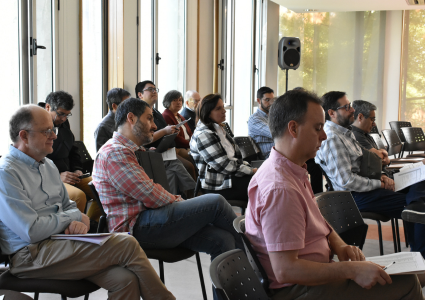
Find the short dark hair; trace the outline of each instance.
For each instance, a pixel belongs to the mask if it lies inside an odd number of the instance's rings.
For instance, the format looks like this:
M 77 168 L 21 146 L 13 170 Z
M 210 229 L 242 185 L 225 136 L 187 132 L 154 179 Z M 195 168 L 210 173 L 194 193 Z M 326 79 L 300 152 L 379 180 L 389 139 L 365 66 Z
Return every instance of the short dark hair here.
M 274 93 L 273 89 L 272 89 L 268 87 L 264 86 L 264 87 L 259 88 L 257 92 L 257 97 L 258 99 L 262 99 L 264 95 L 264 94 L 269 93 Z
M 288 126 L 288 123 L 293 120 L 300 124 L 302 124 L 305 120 L 305 116 L 307 112 L 309 102 L 318 103 L 316 104 L 322 105 L 321 99 L 314 93 L 304 90 L 290 90 L 278 98 L 271 106 L 269 114 L 269 126 L 273 139 L 280 138 L 285 132 Z
M 356 100 L 352 102 L 352 105 L 355 110 L 354 115 L 355 121 L 360 113 L 366 118 L 369 118 L 371 110 L 377 110 L 377 106 L 369 102 L 362 100 Z
M 182 93 L 176 90 L 172 90 L 168 92 L 167 93 L 164 97 L 163 102 L 163 106 L 168 109 L 170 106 L 172 101 L 181 97 L 183 102 L 181 103 L 184 103 L 184 99 L 183 98 Z
M 115 128 L 117 129 L 121 126 L 126 122 L 128 113 L 132 113 L 138 118 L 144 113 L 147 107 L 150 108 L 150 107 L 146 102 L 139 99 L 133 98 L 129 98 L 125 100 L 119 105 L 115 114 Z
M 34 119 L 32 112 L 32 108 L 37 106 L 33 104 L 29 104 L 27 105 L 21 106 L 12 116 L 9 122 L 9 134 L 11 139 L 14 143 L 18 142 L 18 136 L 20 131 L 24 129 L 28 129 L 32 128 L 32 123 Z
M 325 116 L 326 120 L 330 120 L 330 115 L 329 117 L 328 110 L 330 109 L 335 110 L 339 107 L 338 100 L 346 95 L 346 93 L 345 92 L 337 91 L 330 91 L 322 96 L 323 106 L 324 112 L 325 110 Z
M 50 105 L 50 106 L 53 111 L 57 111 L 58 108 L 62 108 L 65 110 L 70 111 L 73 109 L 74 105 L 74 101 L 72 96 L 68 93 L 64 91 L 55 91 L 57 92 L 52 92 L 46 97 L 46 101 L 45 102 Z
M 197 118 L 196 123 L 200 120 L 202 121 L 201 122 L 205 124 L 210 130 L 215 131 L 214 125 L 214 121 L 210 118 L 210 115 L 212 111 L 217 105 L 218 101 L 222 98 L 220 94 L 209 94 L 204 97 L 200 103 L 197 108 Z
M 145 88 L 146 84 L 151 84 L 155 86 L 155 85 L 152 81 L 148 80 L 146 80 L 141 82 L 140 82 L 136 84 L 135 91 L 136 98 L 139 98 L 138 95 L 139 92 L 143 94 L 143 89 Z
M 127 90 L 120 88 L 113 88 L 107 92 L 106 98 L 106 102 L 108 106 L 109 110 L 111 110 L 113 109 L 112 104 L 116 104 L 118 105 L 122 102 L 122 98 L 126 96 L 131 96 L 131 95 Z

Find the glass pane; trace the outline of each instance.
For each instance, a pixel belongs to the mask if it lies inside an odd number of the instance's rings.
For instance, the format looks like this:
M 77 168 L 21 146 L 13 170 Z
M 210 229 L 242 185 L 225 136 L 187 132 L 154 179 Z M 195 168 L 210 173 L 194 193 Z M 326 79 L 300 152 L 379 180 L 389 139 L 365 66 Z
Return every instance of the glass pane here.
M 45 46 L 47 49 L 37 49 L 37 54 L 34 58 L 35 70 L 36 72 L 35 77 L 36 87 L 35 102 L 44 102 L 48 94 L 53 91 L 53 50 L 52 43 L 53 39 L 52 28 L 52 5 L 51 0 L 36 0 L 35 3 L 36 18 L 35 37 L 39 46 Z
M 425 92 L 424 81 L 425 67 L 423 55 L 425 51 L 425 43 L 424 39 L 425 29 L 425 25 L 423 21 L 425 17 L 425 10 L 412 10 L 405 12 L 405 28 L 403 44 L 403 63 L 401 92 L 401 121 L 410 121 L 414 127 L 425 127 Z
M 237 55 L 234 56 L 234 73 L 233 106 L 237 108 L 234 112 L 234 122 L 233 133 L 237 136 L 248 136 L 248 130 L 247 121 L 251 113 L 252 89 L 251 91 L 252 81 L 252 48 L 253 50 L 252 41 L 252 26 L 253 28 L 252 17 L 253 12 L 252 1 L 242 0 L 235 0 L 235 20 L 234 51 Z
M 0 90 L 7 91 L 6 95 L 7 99 L 2 99 L 3 107 L 0 120 L 0 144 L 0 155 L 4 155 L 11 143 L 9 136 L 9 121 L 12 114 L 16 111 L 19 106 L 20 96 L 20 80 L 19 39 L 19 15 L 18 0 L 0 0 L 0 27 L 4 29 L 0 31 L 0 40 L 7 41 L 7 45 L 0 46 L 0 65 L 2 66 L 2 70 L 0 73 Z
M 158 52 L 161 59 L 158 66 L 158 81 L 157 86 L 160 90 L 158 100 L 158 109 L 161 113 L 165 109 L 162 104 L 163 97 L 169 90 L 177 90 L 184 94 L 185 92 L 185 32 L 185 0 L 158 0 Z
M 226 120 L 224 121 L 228 123 L 230 128 L 232 128 L 233 121 L 232 118 L 232 109 L 226 109 Z
M 233 58 L 233 40 L 234 42 L 233 30 L 234 26 L 232 24 L 233 5 L 234 0 L 227 0 L 227 10 L 226 17 L 227 15 L 226 28 L 226 58 L 224 64 L 225 70 L 224 68 L 226 82 L 225 87 L 225 94 L 221 96 L 223 96 L 223 100 L 226 105 L 233 105 L 232 98 L 233 94 L 232 93 L 233 79 L 232 74 L 234 61 Z
M 84 125 L 83 140 L 91 156 L 94 158 L 96 153 L 94 134 L 95 129 L 102 119 L 102 104 L 104 100 L 102 97 L 103 88 L 102 87 L 102 1 L 82 0 L 82 52 L 83 96 L 83 123 Z
M 152 74 L 152 64 L 153 60 L 152 53 L 153 42 L 152 31 L 152 0 L 140 0 L 139 35 L 140 43 L 139 50 L 140 48 L 139 57 L 139 81 L 149 80 L 153 81 Z

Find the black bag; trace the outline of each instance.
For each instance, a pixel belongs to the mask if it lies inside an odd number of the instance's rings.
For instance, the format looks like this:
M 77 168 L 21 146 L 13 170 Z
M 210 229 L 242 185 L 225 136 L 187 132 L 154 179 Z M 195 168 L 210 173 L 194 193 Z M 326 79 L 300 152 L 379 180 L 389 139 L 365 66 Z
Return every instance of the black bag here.
M 382 161 L 380 157 L 376 154 L 370 151 L 365 149 L 362 146 L 362 152 L 363 154 L 359 173 L 358 174 L 359 176 L 366 177 L 370 179 L 381 179 L 382 169 Z

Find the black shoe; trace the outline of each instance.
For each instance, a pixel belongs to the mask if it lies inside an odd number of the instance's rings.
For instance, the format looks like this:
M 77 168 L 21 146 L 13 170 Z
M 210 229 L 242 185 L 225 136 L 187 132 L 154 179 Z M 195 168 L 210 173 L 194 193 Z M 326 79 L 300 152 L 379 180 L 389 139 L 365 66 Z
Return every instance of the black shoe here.
M 413 202 L 406 206 L 401 215 L 403 220 L 408 222 L 425 224 L 425 203 L 421 201 L 417 202 Z

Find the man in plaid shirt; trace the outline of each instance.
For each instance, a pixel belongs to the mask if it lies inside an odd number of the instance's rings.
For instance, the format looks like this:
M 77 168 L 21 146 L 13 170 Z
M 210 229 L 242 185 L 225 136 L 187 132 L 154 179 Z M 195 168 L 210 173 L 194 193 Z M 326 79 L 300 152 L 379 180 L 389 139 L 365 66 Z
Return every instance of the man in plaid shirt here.
M 323 106 L 326 116 L 326 122 L 324 128 L 327 135 L 327 140 L 322 142 L 322 145 L 316 154 L 315 161 L 320 165 L 331 181 L 334 190 L 341 191 L 350 191 L 360 211 L 369 212 L 375 212 L 393 218 L 401 218 L 401 214 L 405 206 L 413 202 L 420 204 L 425 200 L 425 182 L 419 182 L 400 192 L 394 192 L 394 181 L 383 174 L 380 179 L 370 179 L 359 175 L 362 158 L 362 147 L 348 128 L 354 121 L 354 109 L 344 92 L 331 91 L 322 96 Z M 425 257 L 425 225 L 415 223 L 406 222 L 407 235 L 412 251 L 421 252 Z
M 98 192 L 105 211 L 108 216 L 108 227 L 111 232 L 131 232 L 144 249 L 165 249 L 180 246 L 196 251 L 209 253 L 213 259 L 220 254 L 233 249 L 243 247 L 242 241 L 234 229 L 232 223 L 236 216 L 228 202 L 221 196 L 216 194 L 209 194 L 187 200 L 167 192 L 161 185 L 153 183 L 138 163 L 134 152 L 139 150 L 145 151 L 142 145 L 150 143 L 156 128 L 151 109 L 147 103 L 138 99 L 131 98 L 122 102 L 118 107 L 115 118 L 117 130 L 112 137 L 100 150 L 97 155 L 93 171 L 93 182 Z

